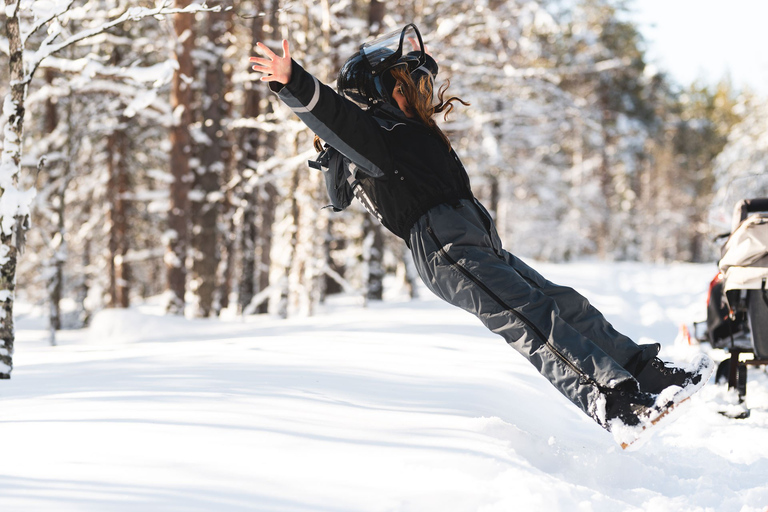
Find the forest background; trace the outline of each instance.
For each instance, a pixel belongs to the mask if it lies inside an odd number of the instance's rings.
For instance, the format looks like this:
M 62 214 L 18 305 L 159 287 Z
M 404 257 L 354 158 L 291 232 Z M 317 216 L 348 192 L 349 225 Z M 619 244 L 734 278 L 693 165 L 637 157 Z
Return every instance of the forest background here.
M 441 123 L 471 175 L 473 191 L 494 216 L 507 249 L 523 257 L 556 262 L 580 259 L 699 262 L 716 260 L 714 212 L 734 182 L 766 172 L 768 106 L 763 98 L 729 85 L 679 84 L 646 62 L 644 39 L 626 14 L 633 4 L 619 0 L 391 0 L 261 0 L 240 2 L 5 0 L 0 50 L 2 114 L 3 154 L 0 166 L 0 302 L 5 312 L 0 339 L 0 378 L 10 375 L 13 347 L 13 304 L 16 297 L 48 307 L 53 343 L 56 329 L 86 326 L 93 313 L 106 307 L 119 308 L 164 293 L 168 314 L 210 317 L 229 311 L 239 314 L 312 315 L 327 295 L 340 292 L 359 294 L 363 301 L 382 299 L 385 283 L 417 293 L 408 249 L 356 204 L 341 214 L 328 210 L 322 175 L 306 165 L 315 156 L 311 134 L 248 68 L 256 40 L 277 49 L 281 39 L 290 37 L 294 58 L 326 84 L 333 85 L 338 68 L 364 41 L 413 21 L 440 65 L 438 83 L 450 78 L 450 91 L 471 103 Z M 746 181 L 741 190 L 757 192 Z

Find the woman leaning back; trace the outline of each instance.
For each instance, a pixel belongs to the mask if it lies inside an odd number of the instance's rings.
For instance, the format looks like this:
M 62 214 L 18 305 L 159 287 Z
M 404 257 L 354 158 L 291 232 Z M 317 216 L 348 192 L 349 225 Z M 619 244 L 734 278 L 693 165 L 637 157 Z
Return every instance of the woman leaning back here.
M 254 70 L 264 74 L 261 78 L 310 129 L 354 164 L 351 179 L 361 197 L 386 228 L 405 241 L 410 249 L 419 275 L 427 287 L 442 299 L 473 314 L 531 362 L 552 385 L 626 447 L 644 430 L 705 384 L 714 364 L 703 353 L 690 371 L 668 365 L 657 357 L 661 345 L 639 345 L 617 331 L 584 297 L 571 288 L 552 283 L 503 248 L 492 218 L 472 193 L 468 176 L 449 140 L 432 118 L 439 112 L 450 113 L 459 98 L 445 99 L 447 83 L 440 88 L 435 101 L 433 88 L 438 65 L 424 49 L 416 27 L 411 25 L 379 41 L 400 41 L 399 48 L 366 44 L 342 66 L 337 83 L 339 94 L 316 79 L 291 58 L 288 40 L 283 40 L 281 57 L 259 42 L 258 48 L 264 57 L 250 57 Z M 412 35 L 413 51 L 404 54 L 402 48 L 406 30 Z

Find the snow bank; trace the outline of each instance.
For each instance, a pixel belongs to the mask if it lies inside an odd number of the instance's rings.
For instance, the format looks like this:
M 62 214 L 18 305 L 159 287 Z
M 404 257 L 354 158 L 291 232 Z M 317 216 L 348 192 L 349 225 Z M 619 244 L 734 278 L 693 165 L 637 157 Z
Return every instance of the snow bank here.
M 91 344 L 115 344 L 148 340 L 157 340 L 164 337 L 164 333 L 173 332 L 179 329 L 190 331 L 189 322 L 182 318 L 164 317 L 142 313 L 133 309 L 106 309 L 94 314 L 90 327 L 87 331 L 86 341 Z

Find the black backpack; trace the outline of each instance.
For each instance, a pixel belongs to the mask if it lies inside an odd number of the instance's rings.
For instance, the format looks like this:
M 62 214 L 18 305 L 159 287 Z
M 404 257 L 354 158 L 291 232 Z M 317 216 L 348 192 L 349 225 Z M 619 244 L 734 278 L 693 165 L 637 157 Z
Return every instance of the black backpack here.
M 381 222 L 382 217 L 365 191 L 357 175 L 361 173 L 363 178 L 368 173 L 334 148 L 326 143 L 314 161 L 308 161 L 308 166 L 322 171 L 325 179 L 326 187 L 331 203 L 330 207 L 336 212 L 340 212 L 349 206 L 354 195 L 362 203 L 366 210 Z

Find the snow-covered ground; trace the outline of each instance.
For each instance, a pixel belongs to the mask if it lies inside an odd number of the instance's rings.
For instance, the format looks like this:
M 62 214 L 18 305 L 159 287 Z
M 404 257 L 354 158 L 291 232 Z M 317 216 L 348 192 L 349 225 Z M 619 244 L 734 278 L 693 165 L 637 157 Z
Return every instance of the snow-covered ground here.
M 61 332 L 57 348 L 48 346 L 44 323 L 30 312 L 18 317 L 14 378 L 0 383 L 0 507 L 3 512 L 34 511 L 485 511 L 765 511 L 768 506 L 768 377 L 763 370 L 751 370 L 747 395 L 753 414 L 746 420 L 731 420 L 717 413 L 729 399 L 723 387 L 711 383 L 698 394 L 678 420 L 660 431 L 638 451 L 623 452 L 608 434 L 563 398 L 522 358 L 471 316 L 444 304 L 423 290 L 421 300 L 410 302 L 396 297 L 362 310 L 356 298 L 334 299 L 318 316 L 284 321 L 267 317 L 204 321 L 162 317 L 150 303 L 124 312 L 102 311 L 90 330 Z M 534 264 L 546 277 L 581 289 L 624 333 L 664 343 L 663 358 L 684 361 L 700 348 L 673 344 L 679 324 L 703 317 L 704 295 L 715 266 L 580 263 L 563 265 Z

